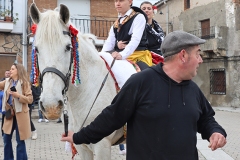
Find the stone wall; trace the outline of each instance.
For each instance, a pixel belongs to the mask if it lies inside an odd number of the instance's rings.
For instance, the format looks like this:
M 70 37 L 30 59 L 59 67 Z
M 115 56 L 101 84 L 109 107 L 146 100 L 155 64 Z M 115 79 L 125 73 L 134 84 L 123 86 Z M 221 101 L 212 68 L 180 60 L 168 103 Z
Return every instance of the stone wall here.
M 210 59 L 205 59 L 203 65 L 202 63 L 198 69 L 198 75 L 193 79 L 201 89 L 204 94 L 212 106 L 224 107 L 228 107 L 239 108 L 240 100 L 240 57 L 234 57 L 230 58 L 219 58 L 218 60 Z M 212 69 L 221 69 L 219 68 L 223 68 L 225 69 L 226 79 L 226 94 L 224 95 L 210 94 L 210 75 L 209 70 Z
M 17 53 L 21 54 L 22 52 L 22 47 L 21 43 L 22 35 L 17 34 L 5 33 L 0 33 L 0 53 Z
M 5 70 L 9 69 L 12 64 L 16 59 L 20 62 L 22 61 L 21 56 L 22 58 L 22 45 L 21 43 L 22 35 L 17 34 L 5 33 L 0 33 L 0 50 L 1 58 L 3 58 L 9 54 L 9 56 L 13 56 L 16 58 L 14 58 L 10 61 L 5 61 L 1 63 L 4 63 L 4 68 L 1 68 L 0 72 L 0 76 L 1 78 L 4 74 Z

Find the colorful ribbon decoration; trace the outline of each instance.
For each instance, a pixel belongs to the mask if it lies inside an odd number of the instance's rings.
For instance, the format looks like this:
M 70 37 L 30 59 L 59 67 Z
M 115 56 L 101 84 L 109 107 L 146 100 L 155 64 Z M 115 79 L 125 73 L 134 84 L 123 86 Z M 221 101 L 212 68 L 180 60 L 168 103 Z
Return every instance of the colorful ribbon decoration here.
M 30 79 L 33 85 L 34 84 L 36 86 L 40 85 L 39 84 L 39 72 L 38 68 L 37 57 L 35 48 L 34 43 L 35 37 L 32 38 L 34 38 L 33 41 L 32 46 L 31 59 L 32 63 L 31 72 L 30 78 L 32 79 Z
M 79 63 L 80 62 L 78 48 L 79 46 L 77 34 L 78 34 L 78 30 L 71 25 L 69 26 L 69 30 L 72 36 L 71 38 L 72 42 L 72 49 L 73 63 L 72 80 L 72 84 L 79 85 L 77 84 L 81 84 L 80 76 L 80 72 Z
M 71 25 L 70 24 L 69 29 L 71 35 L 72 47 L 73 66 L 72 73 L 72 81 L 70 82 L 76 86 L 79 84 L 81 84 L 80 75 L 80 70 L 79 63 L 80 61 L 78 48 L 79 46 L 78 39 L 77 34 L 78 36 L 78 30 Z M 33 39 L 32 48 L 31 59 L 32 63 L 31 72 L 31 76 L 30 74 L 31 81 L 34 85 L 38 86 L 39 84 L 39 70 L 37 60 L 37 56 L 34 44 L 34 40 Z M 37 25 L 35 23 L 31 28 L 32 33 L 35 34 L 37 29 Z M 35 37 L 34 38 L 35 40 Z

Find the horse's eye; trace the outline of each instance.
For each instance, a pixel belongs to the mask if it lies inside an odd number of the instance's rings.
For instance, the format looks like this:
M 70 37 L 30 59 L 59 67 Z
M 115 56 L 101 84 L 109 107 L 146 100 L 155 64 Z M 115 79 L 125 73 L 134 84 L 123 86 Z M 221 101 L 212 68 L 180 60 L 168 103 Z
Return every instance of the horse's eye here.
M 71 44 L 68 44 L 66 47 L 66 51 L 70 51 L 72 47 L 71 48 Z
M 36 53 L 39 53 L 38 49 L 35 45 L 35 49 Z

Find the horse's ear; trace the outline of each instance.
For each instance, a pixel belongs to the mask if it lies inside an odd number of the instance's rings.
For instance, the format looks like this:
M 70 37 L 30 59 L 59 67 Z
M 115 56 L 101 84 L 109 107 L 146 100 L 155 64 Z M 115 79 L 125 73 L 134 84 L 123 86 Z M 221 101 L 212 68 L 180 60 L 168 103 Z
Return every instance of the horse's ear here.
M 34 2 L 33 4 L 31 4 L 29 11 L 30 12 L 30 16 L 34 23 L 37 24 L 39 23 L 40 19 L 40 12 L 36 6 Z
M 60 13 L 59 11 L 60 15 L 60 18 L 66 25 L 69 21 L 70 15 L 68 7 L 62 4 L 60 4 Z

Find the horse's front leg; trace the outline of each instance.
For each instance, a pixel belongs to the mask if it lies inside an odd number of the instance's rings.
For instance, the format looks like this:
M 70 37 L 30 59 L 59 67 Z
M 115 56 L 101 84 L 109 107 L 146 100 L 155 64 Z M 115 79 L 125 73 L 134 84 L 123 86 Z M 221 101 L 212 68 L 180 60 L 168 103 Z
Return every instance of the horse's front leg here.
M 89 147 L 83 144 L 84 145 L 78 145 L 77 149 L 78 153 L 78 155 L 79 155 L 81 160 L 94 160 L 93 152 L 89 149 Z
M 106 138 L 103 139 L 99 142 L 96 144 L 91 144 L 91 146 L 93 150 L 94 156 L 94 160 L 111 160 L 111 142 Z

